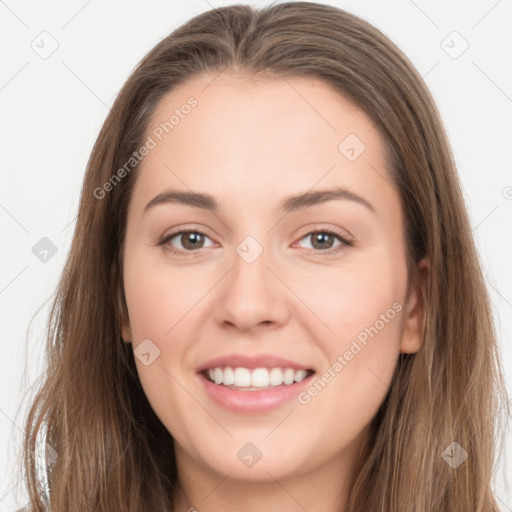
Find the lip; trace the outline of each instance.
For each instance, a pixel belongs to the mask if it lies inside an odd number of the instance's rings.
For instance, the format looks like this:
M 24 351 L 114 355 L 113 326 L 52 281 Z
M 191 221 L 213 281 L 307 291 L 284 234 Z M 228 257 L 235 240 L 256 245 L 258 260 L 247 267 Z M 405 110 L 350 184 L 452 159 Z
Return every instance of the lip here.
M 276 367 L 287 368 L 291 368 L 297 371 L 300 370 L 309 370 L 314 368 L 277 356 L 268 354 L 262 354 L 251 356 L 240 354 L 232 354 L 209 360 L 197 368 L 197 372 L 199 373 L 212 368 L 219 367 L 233 367 L 231 368 L 241 367 L 249 369 L 262 368 L 272 368 Z
M 230 411 L 243 414 L 259 414 L 267 412 L 277 408 L 294 399 L 305 387 L 309 385 L 311 379 L 314 374 L 310 375 L 300 382 L 289 385 L 278 386 L 272 389 L 266 389 L 259 391 L 238 391 L 222 385 L 218 385 L 209 381 L 202 372 L 196 375 L 200 380 L 209 398 L 219 406 Z
M 312 368 L 296 362 L 273 355 L 262 354 L 254 356 L 249 356 L 238 354 L 232 354 L 210 360 L 198 367 L 197 372 L 197 377 L 200 381 L 209 399 L 224 409 L 241 414 L 261 414 L 277 408 L 294 399 L 303 389 L 309 385 L 314 372 L 300 382 L 289 385 L 283 385 L 270 389 L 263 389 L 259 391 L 241 391 L 213 383 L 206 378 L 205 371 L 216 367 L 243 367 L 248 369 L 281 367 L 282 368 L 292 368 L 296 370 L 312 370 Z

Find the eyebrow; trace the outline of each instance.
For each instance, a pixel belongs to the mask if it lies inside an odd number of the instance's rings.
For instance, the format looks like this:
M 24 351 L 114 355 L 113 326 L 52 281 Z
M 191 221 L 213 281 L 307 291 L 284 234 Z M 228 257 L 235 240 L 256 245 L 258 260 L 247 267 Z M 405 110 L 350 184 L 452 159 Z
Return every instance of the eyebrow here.
M 348 200 L 359 203 L 364 206 L 372 212 L 377 213 L 372 204 L 364 198 L 353 192 L 343 187 L 338 188 L 313 191 L 309 191 L 285 198 L 279 205 L 277 211 L 280 213 L 288 213 L 308 207 L 320 204 L 333 200 Z M 219 211 L 219 204 L 215 198 L 209 194 L 174 190 L 168 190 L 154 197 L 145 207 L 144 213 L 158 205 L 177 203 L 214 212 Z

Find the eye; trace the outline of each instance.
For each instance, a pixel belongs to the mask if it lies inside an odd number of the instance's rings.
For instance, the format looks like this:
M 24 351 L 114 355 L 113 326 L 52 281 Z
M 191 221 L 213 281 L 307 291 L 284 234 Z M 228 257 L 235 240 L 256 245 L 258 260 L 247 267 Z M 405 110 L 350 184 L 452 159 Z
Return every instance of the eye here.
M 198 230 L 184 230 L 176 232 L 164 237 L 159 243 L 161 245 L 165 244 L 170 245 L 169 250 L 176 253 L 193 252 L 198 249 L 212 246 L 212 244 L 205 246 L 205 240 L 211 240 L 206 234 Z
M 301 238 L 301 241 L 310 239 L 311 248 L 316 252 L 329 253 L 336 252 L 343 249 L 347 246 L 352 246 L 353 242 L 347 239 L 340 234 L 334 231 L 326 229 L 313 231 Z M 339 244 L 335 245 L 337 241 Z
M 192 230 L 183 230 L 175 232 L 163 237 L 158 243 L 158 245 L 164 245 L 172 253 L 179 254 L 194 253 L 201 249 L 214 246 L 213 241 L 202 231 L 196 229 Z M 353 242 L 335 231 L 326 229 L 313 231 L 301 238 L 299 242 L 309 239 L 313 252 L 324 255 L 335 253 L 342 250 L 347 246 L 352 246 Z M 210 243 L 205 245 L 208 240 Z

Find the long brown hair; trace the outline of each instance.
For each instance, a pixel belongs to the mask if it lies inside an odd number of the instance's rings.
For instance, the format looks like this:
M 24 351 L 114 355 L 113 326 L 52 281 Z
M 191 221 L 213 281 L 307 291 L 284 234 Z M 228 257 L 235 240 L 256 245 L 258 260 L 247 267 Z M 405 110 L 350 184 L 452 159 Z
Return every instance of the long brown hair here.
M 122 259 L 127 210 L 137 173 L 136 165 L 105 193 L 97 193 L 144 143 L 151 114 L 165 93 L 201 73 L 239 72 L 252 77 L 309 77 L 324 80 L 366 112 L 386 141 L 392 181 L 401 198 L 410 284 L 419 277 L 417 263 L 426 255 L 430 261 L 430 277 L 422 290 L 426 306 L 423 324 L 424 347 L 416 354 L 401 354 L 388 395 L 373 420 L 365 451 L 355 471 L 346 511 L 419 512 L 497 512 L 499 508 L 490 486 L 500 426 L 500 410 L 508 410 L 489 297 L 481 270 L 452 154 L 435 103 L 417 71 L 399 49 L 372 25 L 338 8 L 307 2 L 288 2 L 258 9 L 240 5 L 218 8 L 198 15 L 163 39 L 138 65 L 121 90 L 99 134 L 87 166 L 73 241 L 48 322 L 46 373 L 27 418 L 23 463 L 32 510 L 44 511 L 45 500 L 35 455 L 41 434 L 58 457 L 45 468 L 52 512 L 172 511 L 178 481 L 171 435 L 152 411 L 138 379 L 132 347 L 122 341 L 121 326 L 126 314 L 122 277 Z M 455 442 L 467 453 L 466 461 L 454 469 L 444 454 L 462 453 Z

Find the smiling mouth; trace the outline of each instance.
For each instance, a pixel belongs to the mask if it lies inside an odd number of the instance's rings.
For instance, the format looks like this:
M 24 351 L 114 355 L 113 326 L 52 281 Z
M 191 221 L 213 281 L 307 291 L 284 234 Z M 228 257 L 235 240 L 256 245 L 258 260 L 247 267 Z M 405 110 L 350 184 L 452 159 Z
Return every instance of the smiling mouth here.
M 279 388 L 288 387 L 301 382 L 313 374 L 315 370 L 296 370 L 292 368 L 284 368 L 280 367 L 268 368 L 263 367 L 259 368 L 250 369 L 242 367 L 216 367 L 202 371 L 201 374 L 205 379 L 214 384 L 238 391 L 259 391 Z

